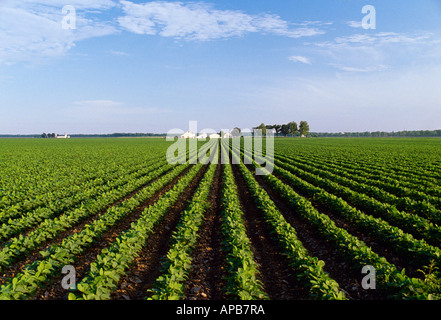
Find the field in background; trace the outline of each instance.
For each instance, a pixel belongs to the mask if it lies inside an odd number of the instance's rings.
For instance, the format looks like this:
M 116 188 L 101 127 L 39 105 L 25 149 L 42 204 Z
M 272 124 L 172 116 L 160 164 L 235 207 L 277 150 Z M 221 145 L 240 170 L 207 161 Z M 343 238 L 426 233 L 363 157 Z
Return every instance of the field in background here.
M 242 160 L 240 165 L 223 164 L 171 165 L 166 162 L 166 152 L 171 143 L 161 139 L 4 139 L 0 142 L 0 299 L 199 299 L 204 300 L 249 299 L 293 300 L 312 299 L 441 299 L 441 185 L 441 139 L 418 138 L 412 139 L 325 139 L 275 138 L 274 174 L 265 176 L 253 175 L 260 162 L 252 162 L 252 150 L 235 149 L 224 139 L 198 144 L 202 151 L 217 147 L 216 157 L 223 152 Z

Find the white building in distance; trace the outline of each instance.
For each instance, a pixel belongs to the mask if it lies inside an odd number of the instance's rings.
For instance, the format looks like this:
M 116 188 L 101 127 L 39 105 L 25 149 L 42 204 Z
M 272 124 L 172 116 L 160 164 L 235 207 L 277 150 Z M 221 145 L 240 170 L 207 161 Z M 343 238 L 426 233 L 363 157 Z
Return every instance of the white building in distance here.
M 186 139 L 194 139 L 196 138 L 196 134 L 189 131 L 188 130 L 185 134 L 181 135 L 181 138 Z
M 64 135 L 56 135 L 56 138 L 59 139 L 70 139 L 70 136 L 66 134 Z

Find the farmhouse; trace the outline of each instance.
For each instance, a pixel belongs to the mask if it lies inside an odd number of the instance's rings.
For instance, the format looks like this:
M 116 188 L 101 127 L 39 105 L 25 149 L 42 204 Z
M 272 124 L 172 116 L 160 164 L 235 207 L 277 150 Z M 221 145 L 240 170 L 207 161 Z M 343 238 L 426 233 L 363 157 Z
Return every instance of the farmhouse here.
M 65 135 L 56 135 L 55 138 L 60 139 L 70 139 L 70 135 L 69 137 L 66 133 Z
M 196 138 L 196 134 L 191 132 L 192 131 L 187 131 L 186 133 L 181 136 L 181 138 L 186 139 L 194 139 Z
M 211 138 L 209 139 L 219 139 L 220 137 L 220 135 L 216 133 L 215 134 L 211 134 L 209 137 Z
M 228 132 L 224 134 L 223 137 L 225 139 L 229 139 L 233 137 L 234 136 L 230 133 Z

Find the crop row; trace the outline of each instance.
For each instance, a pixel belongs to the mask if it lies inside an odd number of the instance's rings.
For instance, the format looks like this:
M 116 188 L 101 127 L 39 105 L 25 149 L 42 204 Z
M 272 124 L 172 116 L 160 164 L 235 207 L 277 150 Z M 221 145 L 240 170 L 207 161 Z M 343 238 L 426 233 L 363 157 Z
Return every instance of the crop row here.
M 355 168 L 360 168 L 369 172 L 382 174 L 385 176 L 396 175 L 406 180 L 412 180 L 416 179 L 429 182 L 434 183 L 441 178 L 441 174 L 439 168 L 436 164 L 439 156 L 436 151 L 439 147 L 438 142 L 434 140 L 430 141 L 419 140 L 414 142 L 401 140 L 373 140 L 369 141 L 365 140 L 347 140 L 343 143 L 335 141 L 326 141 L 326 143 L 316 145 L 308 143 L 305 149 L 297 149 L 295 153 L 303 158 L 307 158 L 312 162 L 320 161 L 324 159 L 333 162 Z M 288 143 L 279 143 L 279 149 L 280 153 L 288 154 L 295 149 L 291 149 L 295 145 Z
M 375 237 L 378 240 L 387 244 L 397 251 L 411 259 L 416 263 L 428 265 L 432 259 L 438 266 L 441 255 L 441 250 L 428 244 L 423 240 L 417 240 L 411 235 L 404 232 L 397 227 L 392 226 L 384 220 L 366 214 L 350 206 L 342 199 L 337 196 L 332 194 L 301 179 L 287 171 L 281 168 L 276 167 L 275 172 L 296 189 L 309 197 L 315 202 L 337 213 L 343 217 L 353 225 Z
M 121 178 L 115 179 L 106 184 L 99 186 L 92 186 L 91 188 L 79 191 L 74 200 L 70 198 L 65 199 L 61 199 L 47 207 L 39 208 L 30 212 L 29 212 L 20 218 L 14 219 L 10 219 L 5 223 L 0 226 L 0 241 L 17 234 L 28 228 L 30 228 L 48 219 L 52 219 L 61 213 L 78 208 L 78 204 L 90 202 L 90 200 L 100 195 L 105 194 L 125 184 L 129 181 L 133 181 L 142 177 L 146 174 L 164 166 L 165 162 L 157 162 L 150 165 L 131 174 L 121 175 Z M 109 180 L 111 177 L 107 177 Z
M 30 210 L 41 204 L 46 203 L 75 194 L 80 184 L 95 180 L 99 181 L 108 175 L 122 170 L 125 171 L 127 167 L 136 167 L 139 163 L 139 157 L 119 157 L 120 163 L 116 162 L 113 157 L 101 153 L 97 151 L 92 158 L 84 156 L 80 157 L 68 153 L 73 151 L 51 149 L 50 153 L 54 156 L 41 158 L 37 154 L 34 159 L 25 154 L 21 154 L 12 164 L 10 161 L 4 161 L 10 165 L 2 171 L 0 187 L 0 217 L 3 217 L 3 210 L 23 212 Z M 152 152 L 148 159 L 152 160 L 156 154 Z M 63 159 L 62 162 L 56 158 Z M 108 158 L 112 158 L 110 162 Z
M 81 231 L 70 236 L 64 239 L 61 244 L 52 246 L 41 252 L 42 259 L 36 261 L 32 264 L 26 266 L 22 272 L 14 277 L 12 281 L 0 287 L 0 298 L 5 299 L 20 299 L 29 298 L 38 287 L 42 283 L 48 280 L 54 274 L 60 271 L 63 266 L 71 264 L 75 261 L 76 257 L 80 254 L 106 231 L 131 212 L 144 201 L 149 198 L 182 172 L 187 166 L 177 166 L 174 169 L 153 182 L 132 197 L 118 204 L 107 209 L 107 211 L 98 218 L 85 226 Z M 166 165 L 164 169 L 152 173 L 147 180 L 151 181 L 155 176 L 158 177 L 166 171 Z
M 173 166 L 166 164 L 161 167 L 154 170 L 141 178 L 128 181 L 125 181 L 125 178 L 120 178 L 126 182 L 111 190 L 102 194 L 97 198 L 91 199 L 84 203 L 78 208 L 73 209 L 66 212 L 62 215 L 53 219 L 47 219 L 42 222 L 33 230 L 26 235 L 22 234 L 9 240 L 5 245 L 0 252 L 0 267 L 4 267 L 8 265 L 19 256 L 36 248 L 47 240 L 55 238 L 58 234 L 70 228 L 74 225 L 82 221 L 88 217 L 98 213 L 116 201 L 145 185 L 171 169 Z
M 247 188 L 251 193 L 259 209 L 264 216 L 273 233 L 289 262 L 291 267 L 296 271 L 297 276 L 309 290 L 309 297 L 314 299 L 329 300 L 341 300 L 346 299 L 345 295 L 336 281 L 329 277 L 329 275 L 323 270 L 324 262 L 315 257 L 310 256 L 307 250 L 298 238 L 295 230 L 285 219 L 267 193 L 257 182 L 252 174 L 243 163 L 239 163 L 239 168 L 246 182 Z M 233 151 L 233 157 L 238 157 L 237 150 Z M 251 162 L 251 158 L 247 159 Z
M 176 184 L 155 203 L 144 210 L 141 215 L 131 226 L 128 230 L 124 232 L 108 247 L 102 250 L 93 263 L 91 263 L 89 272 L 78 285 L 78 295 L 70 294 L 68 299 L 84 299 L 89 300 L 94 299 L 98 300 L 109 299 L 111 294 L 116 288 L 120 278 L 132 263 L 141 250 L 147 239 L 152 233 L 154 228 L 172 205 L 174 205 L 178 198 L 184 191 L 189 182 L 193 180 L 196 175 L 202 167 L 200 164 L 195 166 Z
M 395 206 L 397 209 L 421 216 L 437 224 L 441 224 L 441 210 L 439 210 L 427 201 L 417 201 L 407 197 L 398 197 L 389 193 L 382 188 L 375 186 L 374 182 L 368 179 L 350 175 L 343 170 L 330 170 L 314 168 L 314 166 L 318 167 L 318 164 L 303 164 L 296 160 L 295 166 L 303 169 L 327 179 L 334 181 L 353 190 L 370 196 L 382 202 L 388 203 Z M 286 160 L 286 157 L 283 161 L 293 163 L 295 160 Z M 353 180 L 358 180 L 358 182 Z
M 378 287 L 396 298 L 409 298 L 428 299 L 433 298 L 438 294 L 427 291 L 428 287 L 422 280 L 408 277 L 397 269 L 395 265 L 389 263 L 385 258 L 378 255 L 362 241 L 347 232 L 347 230 L 337 227 L 334 221 L 328 216 L 318 211 L 307 199 L 295 192 L 291 185 L 297 188 L 301 185 L 297 184 L 296 177 L 288 172 L 275 166 L 274 171 L 275 175 L 281 175 L 289 184 L 282 181 L 273 175 L 269 174 L 262 176 L 265 180 L 295 211 L 313 226 L 328 242 L 333 244 L 337 252 L 353 263 L 355 270 L 360 270 L 365 266 L 370 265 L 376 269 L 377 281 Z M 349 212 L 353 215 L 354 211 L 338 197 L 323 192 L 319 191 L 314 198 L 314 202 L 320 196 L 329 204 L 334 211 L 343 214 Z M 358 212 L 354 212 L 358 215 L 350 221 L 361 225 L 365 223 L 371 226 L 379 221 Z M 258 166 L 257 162 L 253 161 L 253 166 Z M 298 181 L 303 184 L 306 185 L 304 181 Z M 288 178 L 292 178 L 291 182 Z
M 68 208 L 95 195 L 96 187 L 105 187 L 112 183 L 113 180 L 121 176 L 127 176 L 137 172 L 142 174 L 145 168 L 150 167 L 153 162 L 157 162 L 157 160 L 152 160 L 145 163 L 129 166 L 119 166 L 110 170 L 105 174 L 101 172 L 101 176 L 86 177 L 79 177 L 74 182 L 70 179 L 60 178 L 57 180 L 65 182 L 65 186 L 55 185 L 52 186 L 54 190 L 41 194 L 34 194 L 33 198 L 29 198 L 21 202 L 11 204 L 5 209 L 0 212 L 0 222 L 6 222 L 10 223 L 11 219 L 19 218 L 25 215 L 30 216 L 34 216 L 37 208 L 47 208 L 55 213 L 59 213 Z M 29 190 L 29 193 L 33 193 L 33 190 Z
M 227 294 L 242 300 L 266 299 L 267 295 L 263 290 L 262 284 L 258 277 L 259 272 L 254 257 L 250 241 L 247 234 L 243 218 L 243 213 L 232 169 L 230 164 L 224 164 L 223 168 L 222 207 L 222 233 L 224 238 L 223 245 L 226 255 L 226 261 L 228 266 L 229 274 L 227 285 Z
M 91 263 L 89 272 L 78 285 L 78 293 L 71 292 L 68 298 L 72 300 L 81 299 L 109 299 L 111 294 L 116 287 L 121 277 L 134 260 L 157 224 L 169 209 L 171 208 L 188 185 L 202 168 L 202 164 L 197 164 L 167 192 L 159 198 L 156 202 L 145 209 L 140 216 L 131 226 L 128 230 L 124 232 L 108 247 L 102 250 L 93 263 Z M 176 171 L 180 172 L 190 165 L 177 165 Z M 200 149 L 203 153 L 211 144 L 207 143 Z M 197 155 L 191 154 L 189 158 L 189 163 Z
M 420 201 L 425 201 L 430 202 L 439 208 L 441 207 L 441 201 L 439 198 L 441 195 L 441 190 L 438 179 L 433 178 L 430 182 L 423 180 L 426 175 L 422 173 L 421 175 L 408 177 L 406 175 L 394 174 L 381 170 L 376 167 L 372 168 L 368 165 L 358 165 L 352 162 L 341 160 L 336 163 L 335 160 L 324 159 L 317 156 L 301 157 L 289 155 L 284 155 L 296 161 L 307 164 L 312 164 L 317 167 L 326 171 L 336 170 L 338 173 L 342 172 L 348 174 L 356 180 L 362 182 L 368 180 L 371 184 L 376 186 L 399 197 L 408 197 Z
M 151 291 L 153 294 L 150 299 L 155 300 L 178 300 L 184 297 L 185 282 L 188 278 L 191 267 L 192 259 L 191 254 L 196 244 L 199 237 L 199 229 L 203 221 L 204 213 L 208 210 L 209 206 L 208 198 L 209 198 L 211 187 L 217 166 L 211 163 L 206 173 L 186 210 L 182 213 L 180 221 L 172 236 L 172 243 L 162 267 L 163 271 L 161 276 L 157 278 Z
M 403 230 L 421 238 L 436 246 L 440 246 L 441 242 L 441 228 L 428 220 L 417 215 L 408 213 L 404 211 L 400 211 L 393 205 L 381 202 L 362 193 L 359 193 L 349 188 L 336 183 L 329 179 L 322 178 L 322 177 L 301 169 L 294 165 L 289 161 L 284 162 L 276 160 L 275 162 L 279 167 L 287 170 L 291 173 L 298 177 L 339 197 L 365 212 L 378 217 L 392 224 L 397 226 Z M 360 186 L 361 191 L 370 186 Z M 342 177 L 339 180 L 345 181 L 347 179 Z M 411 252 L 411 256 L 415 255 Z

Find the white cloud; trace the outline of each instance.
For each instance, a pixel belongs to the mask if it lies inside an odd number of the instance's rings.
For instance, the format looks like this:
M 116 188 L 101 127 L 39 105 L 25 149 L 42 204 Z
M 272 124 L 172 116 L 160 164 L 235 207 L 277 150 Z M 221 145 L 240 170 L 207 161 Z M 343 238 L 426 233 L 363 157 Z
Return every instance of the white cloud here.
M 256 15 L 250 15 L 240 11 L 228 10 L 217 10 L 206 4 L 200 3 L 192 3 L 153 1 L 141 4 L 134 3 L 129 1 L 121 1 L 122 6 L 125 16 L 119 17 L 118 21 L 121 27 L 127 30 L 138 34 L 155 35 L 191 40 L 208 40 L 232 37 L 233 36 L 241 36 L 247 33 L 256 32 L 272 34 L 295 38 L 317 35 L 325 32 L 316 28 L 307 27 L 295 28 L 291 28 L 288 22 L 275 15 L 264 14 Z
M 441 44 L 438 37 L 430 32 L 408 33 L 388 32 L 368 33 L 356 33 L 337 37 L 332 40 L 315 42 L 310 42 L 306 44 L 310 50 L 310 54 L 315 55 L 321 61 L 336 68 L 341 72 L 372 72 L 383 71 L 387 69 L 402 68 L 408 66 L 417 64 L 421 65 L 434 64 L 439 64 L 439 52 L 441 52 Z
M 311 64 L 311 62 L 309 58 L 302 56 L 293 56 L 289 57 L 289 60 L 293 62 L 300 62 L 306 64 Z
M 98 10 L 107 8 L 114 3 L 108 0 L 94 1 L 79 0 L 67 1 L 44 0 L 36 1 L 31 1 L 27 0 L 22 2 L 14 1 L 8 1 L 1 4 L 0 17 L 0 63 L 12 63 L 20 61 L 34 61 L 43 58 L 60 56 L 64 54 L 74 46 L 79 41 L 90 38 L 102 36 L 115 33 L 116 29 L 108 23 L 104 22 L 88 17 L 86 11 L 76 10 L 76 29 L 63 29 L 62 24 L 64 16 L 62 12 L 63 4 L 65 2 L 70 4 L 77 8 Z
M 87 9 L 108 9 L 117 5 L 116 1 L 110 0 L 21 0 L 20 2 L 25 5 L 29 7 L 30 6 L 37 6 L 37 5 L 54 7 L 61 8 L 66 5 L 70 5 L 75 7 L 75 8 L 80 10 Z M 13 1 L 8 1 L 11 3 Z M 18 2 L 17 0 L 13 2 Z
M 25 0 L 19 1 L 5 0 L 0 3 L 0 64 L 8 64 L 21 61 L 33 62 L 52 57 L 58 57 L 64 55 L 80 41 L 91 38 L 114 34 L 124 30 L 139 34 L 155 35 L 190 40 L 210 40 L 241 36 L 251 33 L 271 34 L 281 36 L 295 38 L 318 35 L 325 32 L 319 28 L 325 25 L 317 21 L 299 24 L 289 23 L 276 15 L 268 14 L 251 15 L 237 10 L 216 10 L 210 5 L 199 2 L 178 2 L 152 1 L 140 4 L 127 1 L 105 0 Z M 76 9 L 76 28 L 67 30 L 62 28 L 62 23 L 64 16 L 62 9 L 65 5 L 69 5 Z M 114 8 L 121 8 L 122 16 L 107 20 L 102 19 L 105 15 L 100 14 Z M 118 55 L 117 50 L 112 53 Z
M 439 119 L 441 119 L 441 94 L 439 89 L 441 82 L 439 75 L 441 71 L 441 66 L 421 68 L 417 67 L 408 68 L 405 72 L 390 69 L 387 73 L 359 72 L 350 72 L 332 76 L 294 77 L 290 79 L 285 79 L 271 85 L 260 86 L 248 91 L 249 95 L 249 104 L 253 106 L 252 110 L 267 110 L 270 105 L 271 114 L 279 115 L 283 114 L 285 118 L 307 119 L 314 131 L 387 131 L 431 129 L 439 128 Z
M 391 44 L 397 44 L 406 45 L 419 44 L 423 43 L 431 38 L 432 34 L 427 32 L 423 33 L 415 34 L 408 34 L 392 32 L 380 32 L 375 34 L 361 33 L 354 34 L 347 36 L 336 37 L 333 41 L 319 42 L 314 45 L 327 48 L 332 48 L 350 46 L 352 47 L 357 46 L 379 46 Z
M 362 22 L 361 20 L 359 21 L 347 21 L 346 23 L 349 27 L 356 28 L 362 28 Z
M 113 55 L 120 56 L 129 56 L 129 54 L 125 52 L 117 50 L 109 50 L 109 53 Z
M 373 65 L 362 67 L 355 67 L 340 65 L 332 63 L 330 63 L 330 65 L 335 67 L 340 70 L 346 72 L 361 73 L 374 72 L 383 71 L 389 69 L 389 67 L 385 65 L 379 64 L 381 65 Z

